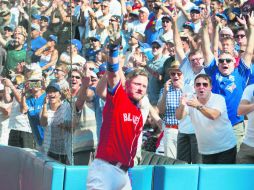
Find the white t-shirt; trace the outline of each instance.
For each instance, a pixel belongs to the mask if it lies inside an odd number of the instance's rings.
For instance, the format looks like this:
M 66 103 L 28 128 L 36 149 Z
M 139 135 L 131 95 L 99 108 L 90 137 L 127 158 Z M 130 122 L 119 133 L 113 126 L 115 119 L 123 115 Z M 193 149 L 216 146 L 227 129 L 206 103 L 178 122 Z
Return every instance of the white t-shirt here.
M 8 125 L 10 130 L 12 129 L 14 130 L 27 132 L 32 133 L 30 125 L 27 114 L 24 114 L 20 112 L 20 106 L 16 99 L 14 97 L 13 101 L 11 111 L 9 118 L 9 125 Z
M 0 125 L 0 144 L 7 145 L 8 145 L 9 133 L 10 130 L 8 128 L 9 121 L 9 117 L 5 115 L 0 111 L 0 122 L 1 120 Z M 1 101 L 0 100 L 1 107 L 8 108 L 6 107 L 10 106 L 10 104 L 6 104 Z
M 248 120 L 248 124 L 245 135 L 243 142 L 249 146 L 254 147 L 254 111 L 251 112 L 247 114 Z M 254 84 L 253 84 L 246 87 L 243 93 L 241 101 L 242 100 L 246 100 L 251 103 L 254 103 Z
M 205 73 L 203 69 L 200 73 L 196 74 L 192 71 L 191 62 L 190 64 L 189 60 L 187 56 L 183 61 L 180 67 L 180 69 L 182 72 L 184 76 L 184 83 L 183 94 L 190 96 L 194 94 L 195 93 L 194 86 L 194 80 L 197 75 L 201 73 Z M 192 134 L 195 133 L 193 126 L 193 125 L 189 116 L 186 116 L 186 117 L 179 121 L 179 131 L 182 133 L 188 134 Z
M 109 4 L 109 11 L 111 15 L 115 15 L 122 16 L 122 10 L 120 2 L 117 0 L 111 0 Z
M 212 120 L 203 115 L 200 111 L 195 108 L 186 106 L 186 111 L 189 115 L 194 125 L 197 139 L 199 152 L 202 154 L 213 154 L 222 152 L 230 149 L 236 146 L 236 138 L 230 121 L 228 118 L 227 110 L 225 100 L 221 95 L 211 93 L 211 95 L 208 101 L 205 106 L 211 108 L 218 110 L 221 114 L 216 120 Z
M 148 19 L 146 22 L 142 23 L 138 20 L 135 21 L 131 23 L 133 23 L 132 31 L 130 32 L 138 32 L 142 34 L 144 34 L 146 27 L 149 21 Z

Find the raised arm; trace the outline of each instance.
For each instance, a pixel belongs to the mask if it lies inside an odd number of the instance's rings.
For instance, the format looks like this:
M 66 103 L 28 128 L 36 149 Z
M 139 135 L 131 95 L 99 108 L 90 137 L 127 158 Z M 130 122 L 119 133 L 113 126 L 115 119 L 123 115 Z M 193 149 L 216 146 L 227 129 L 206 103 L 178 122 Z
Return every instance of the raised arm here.
M 180 63 L 182 63 L 182 62 L 186 56 L 183 48 L 182 43 L 178 29 L 177 24 L 177 16 L 176 14 L 172 14 L 172 23 L 173 35 L 173 39 L 174 41 L 176 54 L 178 58 Z
M 107 64 L 107 82 L 110 88 L 112 89 L 118 84 L 120 80 L 119 63 L 119 57 L 118 59 L 119 51 L 119 46 L 121 43 L 120 27 L 119 23 L 111 22 L 110 25 L 110 29 L 109 31 L 110 35 L 109 44 L 109 60 Z M 117 24 L 118 26 L 119 27 L 114 27 L 113 24 Z
M 75 103 L 77 110 L 82 110 L 85 102 L 87 101 L 89 102 L 94 98 L 94 94 L 95 95 L 93 90 L 89 88 L 91 85 L 91 77 L 88 72 L 89 72 L 86 67 L 85 69 L 85 73 L 86 73 L 84 77 L 82 79 L 82 83 L 81 87 L 79 91 L 78 97 Z
M 211 50 L 211 45 L 209 37 L 208 28 L 208 18 L 204 18 L 203 25 L 202 30 L 201 28 L 202 36 L 202 44 L 201 48 L 204 56 L 204 64 L 207 65 L 213 60 L 214 56 Z
M 248 32 L 247 43 L 246 50 L 243 55 L 242 58 L 244 61 L 246 65 L 246 66 L 250 67 L 251 62 L 254 48 L 254 11 L 251 11 L 253 12 L 249 15 L 248 16 L 247 22 L 248 26 Z

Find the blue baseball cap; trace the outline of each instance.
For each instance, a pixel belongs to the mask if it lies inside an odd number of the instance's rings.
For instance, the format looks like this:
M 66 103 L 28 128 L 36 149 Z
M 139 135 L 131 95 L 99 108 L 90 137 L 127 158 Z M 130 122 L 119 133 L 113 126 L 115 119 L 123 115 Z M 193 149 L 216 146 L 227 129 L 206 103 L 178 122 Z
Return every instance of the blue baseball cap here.
M 198 6 L 204 2 L 201 0 L 197 0 L 193 2 L 196 6 Z
M 100 41 L 101 38 L 100 35 L 95 34 L 97 35 L 90 37 L 90 40 L 95 39 L 93 40 Z
M 47 94 L 49 90 L 52 89 L 57 90 L 55 91 L 61 92 L 61 88 L 60 88 L 59 84 L 56 83 L 56 82 L 52 82 L 47 86 L 46 90 Z
M 57 44 L 58 37 L 54 35 L 50 35 L 49 38 L 51 40 L 55 41 Z
M 216 16 L 227 21 L 228 21 L 228 19 L 226 15 L 222 13 L 216 13 Z
M 155 40 L 152 42 L 152 44 L 157 43 L 161 48 L 163 46 L 163 42 L 160 40 Z
M 195 26 L 194 23 L 188 21 L 183 24 L 183 28 L 188 27 L 190 27 L 193 32 L 195 30 Z
M 193 6 L 190 11 L 190 12 L 197 11 L 198 11 L 200 14 L 201 10 L 198 6 Z
M 220 3 L 224 3 L 224 0 L 216 0 Z
M 31 17 L 32 19 L 39 20 L 41 19 L 41 16 L 38 14 L 32 14 Z
M 82 47 L 82 45 L 80 41 L 76 39 L 73 39 L 69 42 L 71 42 L 71 44 L 75 46 L 79 52 L 81 51 Z
M 50 17 L 48 16 L 42 15 L 40 18 L 40 20 L 44 20 L 42 19 L 47 20 L 48 24 L 50 21 Z

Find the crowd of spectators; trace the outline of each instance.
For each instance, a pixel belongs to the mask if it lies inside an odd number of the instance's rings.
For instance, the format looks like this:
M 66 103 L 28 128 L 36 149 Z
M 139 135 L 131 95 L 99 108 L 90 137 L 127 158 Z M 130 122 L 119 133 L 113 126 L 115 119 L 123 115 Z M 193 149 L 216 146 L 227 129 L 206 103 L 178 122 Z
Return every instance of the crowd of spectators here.
M 254 35 L 254 11 L 241 8 L 248 2 L 240 0 L 111 0 L 0 0 L 0 70 L 1 74 L 0 93 L 0 144 L 36 149 L 65 164 L 88 165 L 94 158 L 99 139 L 105 97 L 107 96 L 107 84 L 106 79 L 110 37 L 118 32 L 120 36 L 120 56 L 121 80 L 124 85 L 125 74 L 131 73 L 135 67 L 147 70 L 149 82 L 146 95 L 139 106 L 143 117 L 143 122 L 160 131 L 156 153 L 191 163 L 254 163 L 254 83 L 253 67 Z M 141 158 L 142 135 L 140 134 L 135 164 L 138 164 Z M 202 99 L 206 95 L 210 96 Z

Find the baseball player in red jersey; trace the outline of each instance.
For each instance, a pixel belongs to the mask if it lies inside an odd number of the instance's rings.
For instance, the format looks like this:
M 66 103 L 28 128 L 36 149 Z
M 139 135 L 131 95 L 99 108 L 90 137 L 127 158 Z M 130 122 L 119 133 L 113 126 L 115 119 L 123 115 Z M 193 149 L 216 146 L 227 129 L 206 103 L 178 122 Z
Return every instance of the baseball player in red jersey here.
M 103 113 L 103 121 L 101 130 L 99 143 L 95 160 L 92 163 L 89 168 L 87 180 L 87 190 L 120 190 L 131 189 L 130 182 L 127 170 L 134 166 L 134 159 L 137 148 L 138 139 L 143 127 L 142 115 L 138 105 L 140 101 L 146 93 L 148 82 L 147 73 L 143 70 L 135 70 L 127 75 L 124 89 L 121 83 L 119 74 L 118 51 L 118 46 L 110 44 L 109 62 L 107 66 L 107 76 L 108 90 L 106 100 L 106 102 Z

